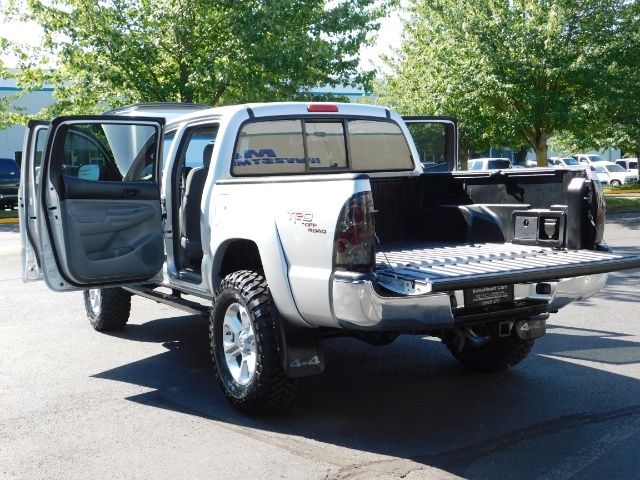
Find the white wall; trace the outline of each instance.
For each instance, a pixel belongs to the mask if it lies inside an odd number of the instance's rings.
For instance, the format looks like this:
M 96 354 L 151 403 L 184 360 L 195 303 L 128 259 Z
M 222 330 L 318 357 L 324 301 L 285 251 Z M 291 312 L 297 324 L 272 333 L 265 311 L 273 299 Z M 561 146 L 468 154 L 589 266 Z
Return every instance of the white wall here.
M 0 157 L 7 158 L 16 158 L 14 153 L 22 151 L 22 146 L 25 129 L 25 126 L 13 126 L 8 129 L 0 130 Z M 15 102 L 16 106 L 25 109 L 23 113 L 34 114 L 41 110 L 41 109 L 54 103 L 52 95 L 53 89 L 47 88 L 42 90 L 29 93 L 23 98 Z M 12 80 L 0 80 L 0 96 L 7 96 L 15 94 L 19 92 Z

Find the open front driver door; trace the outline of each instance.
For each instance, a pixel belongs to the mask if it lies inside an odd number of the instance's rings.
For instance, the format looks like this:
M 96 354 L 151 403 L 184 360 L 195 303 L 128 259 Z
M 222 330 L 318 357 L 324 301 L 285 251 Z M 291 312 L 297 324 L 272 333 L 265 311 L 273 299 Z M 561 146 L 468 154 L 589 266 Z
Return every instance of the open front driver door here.
M 24 282 L 31 282 L 43 279 L 40 257 L 37 253 L 39 248 L 38 239 L 38 225 L 36 213 L 37 193 L 41 170 L 41 160 L 44 143 L 50 122 L 29 120 L 24 140 L 20 182 L 18 196 L 20 231 L 22 250 L 22 277 Z
M 138 283 L 150 279 L 162 269 L 164 254 L 159 179 L 159 162 L 164 120 L 144 117 L 76 116 L 55 118 L 50 124 L 44 148 L 40 179 L 37 188 L 36 208 L 39 261 L 45 281 L 50 288 L 57 291 L 73 290 Z

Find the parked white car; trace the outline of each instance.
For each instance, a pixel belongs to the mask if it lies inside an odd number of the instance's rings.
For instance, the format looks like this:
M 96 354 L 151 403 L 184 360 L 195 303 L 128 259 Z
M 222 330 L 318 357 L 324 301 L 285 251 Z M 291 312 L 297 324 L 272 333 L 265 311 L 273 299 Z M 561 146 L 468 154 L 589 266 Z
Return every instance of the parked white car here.
M 553 167 L 574 167 L 583 165 L 579 161 L 572 157 L 553 157 L 549 159 L 549 161 Z
M 472 159 L 468 160 L 467 170 L 482 170 L 507 169 L 512 168 L 511 161 L 507 158 L 479 158 L 477 159 Z
M 637 158 L 624 158 L 615 161 L 615 163 L 623 167 L 627 171 L 635 175 L 639 175 L 638 162 Z
M 604 162 L 608 161 L 601 156 L 602 155 L 594 154 L 575 154 L 577 155 L 573 155 L 573 158 L 583 164 L 592 164 L 600 162 Z
M 591 169 L 595 172 L 598 178 L 602 184 L 607 184 L 613 186 L 617 186 L 628 183 L 638 183 L 638 175 L 628 172 L 621 166 L 613 162 L 598 162 L 591 165 Z

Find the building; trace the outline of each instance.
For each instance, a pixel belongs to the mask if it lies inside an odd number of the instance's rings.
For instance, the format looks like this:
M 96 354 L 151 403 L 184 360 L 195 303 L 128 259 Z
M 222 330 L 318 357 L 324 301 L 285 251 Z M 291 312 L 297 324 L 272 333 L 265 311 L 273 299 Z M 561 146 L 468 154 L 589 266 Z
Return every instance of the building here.
M 5 158 L 14 158 L 20 165 L 25 127 L 20 125 L 16 125 L 4 130 L 0 130 L 0 157 Z M 31 92 L 15 102 L 16 106 L 24 109 L 25 113 L 33 114 L 54 103 L 53 94 L 53 88 L 44 88 L 41 90 Z M 9 96 L 20 92 L 13 80 L 0 80 L 0 96 Z

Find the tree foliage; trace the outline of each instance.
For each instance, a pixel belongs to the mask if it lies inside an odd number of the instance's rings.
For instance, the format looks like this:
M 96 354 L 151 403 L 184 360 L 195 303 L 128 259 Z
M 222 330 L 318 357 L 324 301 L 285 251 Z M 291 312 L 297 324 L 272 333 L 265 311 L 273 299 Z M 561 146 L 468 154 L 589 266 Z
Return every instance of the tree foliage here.
M 148 101 L 170 101 L 195 102 L 216 105 L 240 102 L 294 99 L 307 94 L 311 88 L 324 85 L 351 84 L 370 85 L 374 72 L 358 71 L 358 51 L 379 27 L 378 19 L 385 11 L 388 2 L 371 0 L 244 0 L 9 0 L 15 19 L 36 21 L 44 29 L 44 44 L 35 48 L 13 42 L 5 42 L 3 50 L 17 53 L 20 71 L 16 81 L 27 90 L 47 83 L 55 87 L 56 104 L 51 114 L 95 112 L 126 103 Z
M 603 129 L 602 117 L 610 114 L 630 82 L 626 75 L 633 71 L 636 80 L 639 67 L 637 43 L 628 41 L 638 36 L 637 19 L 633 26 L 631 10 L 636 8 L 635 2 L 624 0 L 409 0 L 409 17 L 406 23 L 405 37 L 396 59 L 387 59 L 393 73 L 384 77 L 379 100 L 390 104 L 405 114 L 441 114 L 459 116 L 463 142 L 469 150 L 480 151 L 490 147 L 510 146 L 517 149 L 524 143 L 534 149 L 539 165 L 546 166 L 547 144 L 551 136 L 566 133 L 585 140 Z

